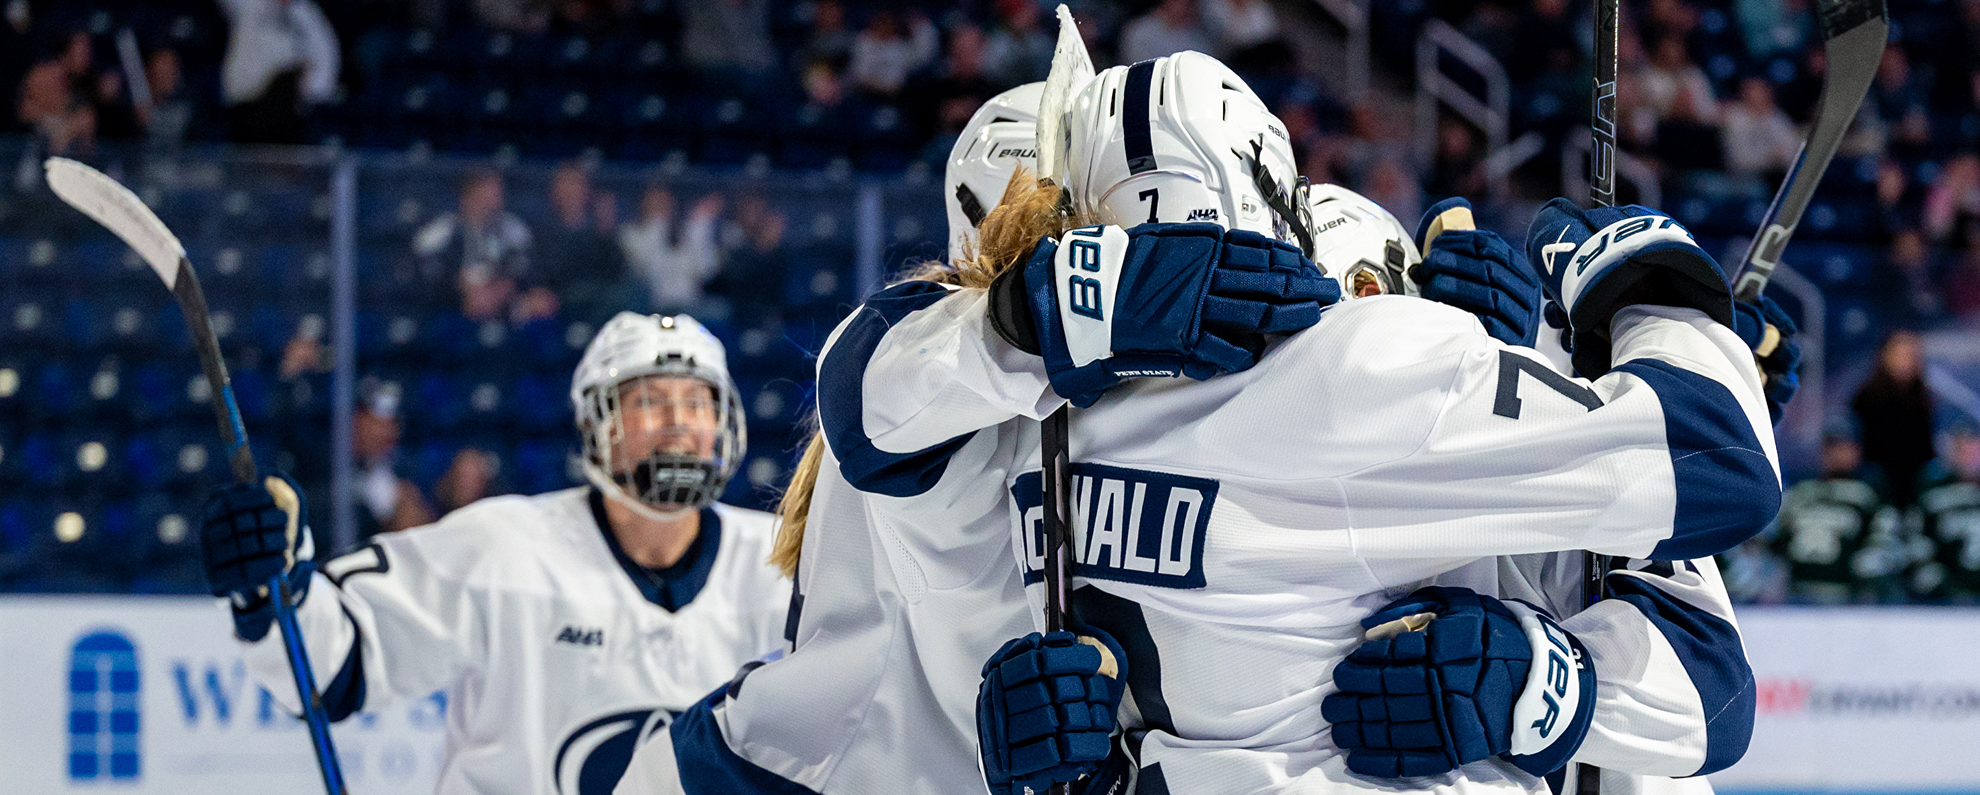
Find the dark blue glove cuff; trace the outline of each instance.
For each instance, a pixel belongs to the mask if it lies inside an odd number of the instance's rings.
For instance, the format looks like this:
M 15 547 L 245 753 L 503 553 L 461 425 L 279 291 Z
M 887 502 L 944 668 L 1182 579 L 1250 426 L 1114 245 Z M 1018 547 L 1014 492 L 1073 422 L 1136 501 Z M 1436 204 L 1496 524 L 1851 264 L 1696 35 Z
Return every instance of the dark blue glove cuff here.
M 1582 744 L 1592 725 L 1592 717 L 1597 697 L 1597 676 L 1590 656 L 1581 641 L 1563 629 L 1560 633 L 1570 647 L 1572 655 L 1570 659 L 1579 661 L 1578 681 L 1580 696 L 1573 716 L 1561 716 L 1557 722 L 1563 734 L 1544 750 L 1528 755 L 1504 755 L 1507 760 L 1524 771 L 1536 776 L 1544 776 L 1565 766 Z
M 273 596 L 262 596 L 247 600 L 245 605 L 233 604 L 232 613 L 237 637 L 248 642 L 257 642 L 267 635 L 275 617 Z M 290 603 L 292 607 L 300 606 L 306 598 L 315 568 L 314 562 L 305 560 L 299 563 L 285 575 L 290 595 Z

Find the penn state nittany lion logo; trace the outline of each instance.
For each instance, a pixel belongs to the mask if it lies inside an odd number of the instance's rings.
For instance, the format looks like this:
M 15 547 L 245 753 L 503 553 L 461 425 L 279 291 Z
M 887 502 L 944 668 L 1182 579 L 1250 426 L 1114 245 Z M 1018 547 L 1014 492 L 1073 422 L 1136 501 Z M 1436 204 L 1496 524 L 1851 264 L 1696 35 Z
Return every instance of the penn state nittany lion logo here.
M 636 748 L 668 725 L 677 713 L 662 709 L 645 709 L 622 712 L 595 719 L 570 732 L 558 748 L 553 768 L 554 779 L 559 795 L 610 795 L 626 769 Z

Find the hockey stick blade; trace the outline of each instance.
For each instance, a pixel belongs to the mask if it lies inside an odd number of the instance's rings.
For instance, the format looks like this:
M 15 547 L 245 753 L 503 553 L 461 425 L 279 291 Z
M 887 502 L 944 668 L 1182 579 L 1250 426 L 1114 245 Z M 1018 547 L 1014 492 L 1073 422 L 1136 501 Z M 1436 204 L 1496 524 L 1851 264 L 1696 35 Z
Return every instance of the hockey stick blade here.
M 1884 0 L 1818 0 L 1815 9 L 1821 24 L 1827 67 L 1814 123 L 1794 163 L 1769 206 L 1743 260 L 1733 291 L 1736 299 L 1749 303 L 1756 302 L 1776 267 L 1876 75 L 1889 33 Z
M 45 161 L 45 172 L 50 187 L 63 201 L 96 221 L 125 242 L 142 257 L 163 280 L 168 289 L 175 289 L 180 262 L 187 256 L 183 245 L 164 223 L 130 190 L 92 167 L 67 158 L 51 157 Z
M 256 471 L 243 423 L 197 277 L 187 259 L 183 245 L 164 223 L 127 188 L 86 164 L 63 158 L 49 158 L 44 164 L 50 187 L 63 201 L 98 222 L 138 252 L 161 278 L 184 312 L 212 396 L 213 407 L 237 482 L 252 482 Z M 346 795 L 346 787 L 324 708 L 311 671 L 284 576 L 277 573 L 267 585 L 305 719 L 327 795 Z

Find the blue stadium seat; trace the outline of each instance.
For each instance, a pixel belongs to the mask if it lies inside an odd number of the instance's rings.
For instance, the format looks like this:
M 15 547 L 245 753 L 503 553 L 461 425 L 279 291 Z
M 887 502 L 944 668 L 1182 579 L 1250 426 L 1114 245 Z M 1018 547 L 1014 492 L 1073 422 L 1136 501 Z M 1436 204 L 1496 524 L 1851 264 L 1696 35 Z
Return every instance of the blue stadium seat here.
M 569 474 L 568 457 L 575 448 L 572 442 L 566 441 L 567 437 L 548 437 L 528 440 L 517 445 L 515 455 L 510 459 L 514 462 L 512 482 L 521 493 L 534 494 L 562 489 L 577 483 Z

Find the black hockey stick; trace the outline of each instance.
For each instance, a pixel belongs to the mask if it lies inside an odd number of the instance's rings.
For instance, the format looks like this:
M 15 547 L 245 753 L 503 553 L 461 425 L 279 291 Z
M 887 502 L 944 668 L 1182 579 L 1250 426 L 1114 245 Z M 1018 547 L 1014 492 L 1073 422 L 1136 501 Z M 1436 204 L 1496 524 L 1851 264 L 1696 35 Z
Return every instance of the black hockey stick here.
M 157 216 L 124 186 L 86 164 L 60 157 L 46 160 L 47 182 L 60 199 L 104 226 L 138 252 L 159 276 L 178 302 L 196 345 L 233 473 L 238 482 L 251 482 L 257 474 L 227 370 L 211 325 L 203 293 L 181 243 Z M 344 795 L 346 789 L 327 720 L 297 624 L 285 575 L 277 574 L 267 585 L 306 721 L 328 795 Z M 294 518 L 299 497 L 285 487 L 274 490 L 276 501 Z
M 1601 207 L 1612 207 L 1615 203 L 1616 134 L 1618 113 L 1617 98 L 1618 50 L 1620 30 L 1620 0 L 1595 0 L 1593 16 L 1593 84 L 1591 112 L 1590 204 Z M 1606 596 L 1606 576 L 1611 566 L 1610 557 L 1590 551 L 1585 553 L 1585 593 L 1588 603 L 1592 604 Z M 1579 795 L 1600 795 L 1601 769 L 1588 765 L 1579 765 L 1573 788 Z
M 1816 0 L 1815 5 L 1827 63 L 1815 119 L 1794 163 L 1774 197 L 1743 260 L 1733 288 L 1737 300 L 1755 304 L 1780 261 L 1780 257 L 1875 78 L 1888 37 L 1885 0 Z

